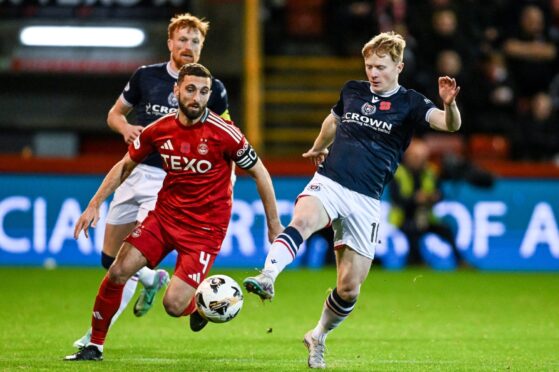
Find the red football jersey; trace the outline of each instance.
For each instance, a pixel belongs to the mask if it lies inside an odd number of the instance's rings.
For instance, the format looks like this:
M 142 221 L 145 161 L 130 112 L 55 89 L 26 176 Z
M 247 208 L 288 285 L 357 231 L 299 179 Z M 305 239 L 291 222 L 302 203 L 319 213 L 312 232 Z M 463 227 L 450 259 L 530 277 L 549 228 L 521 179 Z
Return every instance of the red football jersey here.
M 200 121 L 192 126 L 185 126 L 180 123 L 176 114 L 168 115 L 147 126 L 133 144 L 128 147 L 131 159 L 139 163 L 152 152 L 157 152 L 161 155 L 164 169 L 167 173 L 162 188 L 159 192 L 154 212 L 164 223 L 172 225 L 179 229 L 187 229 L 194 228 L 205 234 L 225 235 L 231 214 L 232 198 L 232 186 L 231 181 L 232 161 L 236 162 L 243 168 L 247 168 L 247 150 L 252 151 L 245 137 L 233 123 L 225 120 L 207 109 Z

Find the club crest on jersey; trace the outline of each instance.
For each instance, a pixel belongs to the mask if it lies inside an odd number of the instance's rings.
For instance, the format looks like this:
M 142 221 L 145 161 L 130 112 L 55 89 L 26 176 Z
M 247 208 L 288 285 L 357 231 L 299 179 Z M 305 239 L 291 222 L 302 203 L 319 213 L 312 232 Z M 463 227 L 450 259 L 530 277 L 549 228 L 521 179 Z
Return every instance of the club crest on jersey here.
M 320 191 L 321 187 L 320 184 L 312 184 L 308 186 L 308 189 L 312 191 Z
M 206 155 L 209 151 L 208 145 L 205 143 L 200 143 L 197 148 L 198 153 L 201 155 Z
M 371 104 L 367 102 L 361 107 L 361 111 L 363 115 L 369 116 L 375 113 L 376 111 L 376 106 Z
M 246 151 L 247 150 L 249 146 L 248 142 L 245 142 L 242 148 L 237 151 L 236 155 L 239 157 L 243 156 Z
M 173 92 L 171 92 L 168 97 L 168 104 L 173 107 L 177 107 L 178 105 L 178 101 L 176 97 Z

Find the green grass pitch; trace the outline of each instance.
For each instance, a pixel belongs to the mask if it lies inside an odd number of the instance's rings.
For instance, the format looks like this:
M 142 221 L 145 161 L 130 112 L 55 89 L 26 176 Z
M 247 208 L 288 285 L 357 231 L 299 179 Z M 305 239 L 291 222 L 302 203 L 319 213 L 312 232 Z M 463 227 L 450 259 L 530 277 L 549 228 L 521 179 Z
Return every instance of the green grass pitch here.
M 301 342 L 303 334 L 316 324 L 328 289 L 335 284 L 335 269 L 287 271 L 276 282 L 276 300 L 262 304 L 255 296 L 246 294 L 243 310 L 235 320 L 226 324 L 210 324 L 197 335 L 189 330 L 187 318 L 172 318 L 166 315 L 159 295 L 152 311 L 142 318 L 134 318 L 131 305 L 108 334 L 103 362 L 62 362 L 63 356 L 73 352 L 72 344 L 89 326 L 91 308 L 103 270 L 97 269 L 62 268 L 51 270 L 24 268 L 2 268 L 0 300 L 0 370 L 79 370 L 244 371 L 251 370 L 274 371 L 306 370 L 306 350 Z M 394 273 L 374 268 L 362 288 L 361 296 L 354 313 L 328 337 L 326 360 L 328 368 L 343 371 L 429 371 L 433 370 L 466 371 L 494 370 L 499 371 L 559 371 L 559 275 L 552 273 L 484 273 L 465 270 L 446 274 L 421 268 Z M 216 270 L 211 272 L 228 274 L 240 282 L 254 270 Z

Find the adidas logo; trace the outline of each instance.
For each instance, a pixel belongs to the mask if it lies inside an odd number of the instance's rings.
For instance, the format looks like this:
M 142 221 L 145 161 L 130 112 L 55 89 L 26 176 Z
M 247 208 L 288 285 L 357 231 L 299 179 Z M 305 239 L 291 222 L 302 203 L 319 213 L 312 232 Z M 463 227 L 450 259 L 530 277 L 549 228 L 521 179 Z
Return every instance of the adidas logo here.
M 200 283 L 200 273 L 195 273 L 197 274 L 188 274 L 188 277 L 197 283 Z
M 173 148 L 171 140 L 170 139 L 168 140 L 159 148 L 169 150 L 174 150 L 174 148 Z
M 93 317 L 98 320 L 103 320 L 103 318 L 100 312 L 98 311 L 94 311 L 93 313 Z

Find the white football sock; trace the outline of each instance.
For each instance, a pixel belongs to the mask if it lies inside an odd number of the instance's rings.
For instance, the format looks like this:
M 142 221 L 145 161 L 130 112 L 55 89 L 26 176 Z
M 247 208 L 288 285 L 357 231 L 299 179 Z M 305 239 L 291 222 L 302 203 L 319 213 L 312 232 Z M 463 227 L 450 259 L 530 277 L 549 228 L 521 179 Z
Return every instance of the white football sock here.
M 313 329 L 312 336 L 316 339 L 323 343 L 325 340 L 329 332 L 338 327 L 354 309 L 357 300 L 349 302 L 342 299 L 339 296 L 335 288 L 328 296 L 324 304 L 322 314 L 317 326 Z
M 264 269 L 266 273 L 273 277 L 274 281 L 284 268 L 294 260 L 296 256 L 303 239 L 297 229 L 289 225 L 282 233 L 278 235 L 271 246 L 266 258 Z
M 153 270 L 147 267 L 142 267 L 137 273 L 138 276 L 140 281 L 144 287 L 151 287 L 153 284 L 155 278 L 156 272 L 156 270 Z
M 127 281 L 124 287 L 121 302 L 119 308 L 111 320 L 110 327 L 115 323 L 117 319 L 122 313 L 134 295 L 135 293 L 138 282 L 138 278 L 136 274 Z

